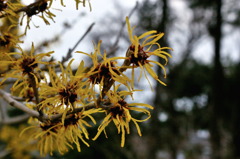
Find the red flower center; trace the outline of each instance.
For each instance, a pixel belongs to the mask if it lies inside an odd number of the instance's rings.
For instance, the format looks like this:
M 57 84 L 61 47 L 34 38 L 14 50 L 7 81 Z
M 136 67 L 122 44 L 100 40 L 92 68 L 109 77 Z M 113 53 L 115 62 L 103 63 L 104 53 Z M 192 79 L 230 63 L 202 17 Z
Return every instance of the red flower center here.
M 141 65 L 139 64 L 144 65 L 146 62 L 147 64 L 147 58 L 149 57 L 140 45 L 138 47 L 138 51 L 137 56 L 136 58 L 134 54 L 135 50 L 135 46 L 133 45 L 132 44 L 129 48 L 132 52 L 131 56 L 130 57 L 130 62 L 137 66 Z

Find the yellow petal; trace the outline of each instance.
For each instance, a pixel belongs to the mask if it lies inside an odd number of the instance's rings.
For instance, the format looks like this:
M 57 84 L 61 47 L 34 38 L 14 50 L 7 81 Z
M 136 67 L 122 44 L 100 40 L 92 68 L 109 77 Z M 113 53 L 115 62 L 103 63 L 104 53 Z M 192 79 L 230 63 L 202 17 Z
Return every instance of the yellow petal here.
M 151 30 L 153 31 L 149 31 L 145 33 L 144 33 L 137 38 L 141 39 L 151 34 L 153 34 L 157 32 L 156 30 Z

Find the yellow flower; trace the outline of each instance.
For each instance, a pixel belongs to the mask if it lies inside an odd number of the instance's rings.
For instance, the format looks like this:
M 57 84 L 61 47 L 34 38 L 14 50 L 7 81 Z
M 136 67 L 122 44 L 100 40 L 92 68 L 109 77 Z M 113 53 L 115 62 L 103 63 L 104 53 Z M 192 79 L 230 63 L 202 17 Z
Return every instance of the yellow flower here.
M 2 78 L 3 74 L 4 73 L 9 70 L 9 64 L 1 62 L 7 60 L 9 60 L 9 58 L 3 54 L 5 54 L 6 53 L 0 52 L 0 60 L 1 58 L 0 63 L 0 78 Z M 1 83 L 0 81 L 0 85 L 1 87 Z
M 42 53 L 35 55 L 34 54 L 34 47 L 32 43 L 32 48 L 29 54 L 21 50 L 21 53 L 16 52 L 10 53 L 1 53 L 8 58 L 6 61 L 1 61 L 2 64 L 9 64 L 10 66 L 10 70 L 4 74 L 1 74 L 1 77 L 3 77 L 2 82 L 1 80 L 0 86 L 6 79 L 11 78 L 17 78 L 17 79 L 12 88 L 13 91 L 19 88 L 24 85 L 29 83 L 29 76 L 34 77 L 35 82 L 38 83 L 39 78 L 37 73 L 41 70 L 39 65 L 42 64 L 47 65 L 51 63 L 45 61 L 41 61 L 44 57 L 49 56 L 53 53 L 53 51 L 46 53 Z
M 10 32 L 11 27 L 10 26 L 7 32 L 3 32 L 2 35 L 0 32 L 0 51 L 3 48 L 4 51 L 4 48 L 8 48 L 7 49 L 11 47 L 13 47 L 20 48 L 18 44 L 18 43 L 22 43 L 23 42 L 19 40 L 19 37 L 11 33 Z
M 101 112 L 101 110 L 99 109 L 91 109 L 89 110 L 85 110 L 81 112 L 73 114 L 68 115 L 64 120 L 63 124 L 60 120 L 49 121 L 45 123 L 40 123 L 40 126 L 38 123 L 23 130 L 20 135 L 21 137 L 27 131 L 31 130 L 32 135 L 29 136 L 30 139 L 36 139 L 38 144 L 37 144 L 41 155 L 43 156 L 50 153 L 50 155 L 52 155 L 54 151 L 58 151 L 62 155 L 67 152 L 69 148 L 73 149 L 73 144 L 75 144 L 79 152 L 81 151 L 80 146 L 80 142 L 84 143 L 85 145 L 89 146 L 85 139 L 89 139 L 88 134 L 86 127 L 91 127 L 91 125 L 84 119 L 88 117 L 95 125 L 96 123 L 95 119 L 91 116 L 94 113 Z
M 36 104 L 36 101 L 34 97 L 35 97 L 34 94 L 34 90 L 32 86 L 26 82 L 25 81 L 25 85 L 24 83 L 20 88 L 19 86 L 16 90 L 15 88 L 13 93 L 12 91 L 12 95 L 15 96 L 22 97 L 22 100 L 23 98 L 25 102 L 35 102 Z
M 94 49 L 95 47 L 94 53 L 88 54 L 83 52 L 77 51 L 77 53 L 81 53 L 86 55 L 90 57 L 92 61 L 93 65 L 90 70 L 90 71 L 87 72 L 87 75 L 90 81 L 93 85 L 98 84 L 99 84 L 99 88 L 100 92 L 103 87 L 106 87 L 109 83 L 111 79 L 112 79 L 124 85 L 130 90 L 129 84 L 131 81 L 128 77 L 118 70 L 122 67 L 116 65 L 117 63 L 116 59 L 117 60 L 122 59 L 127 59 L 123 57 L 116 57 L 108 58 L 106 52 L 102 55 L 100 48 L 101 42 L 100 40 L 97 46 L 95 44 Z
M 72 146 L 68 144 L 67 145 L 67 141 L 63 134 L 59 134 L 62 124 L 58 122 L 54 123 L 48 122 L 50 123 L 41 123 L 40 126 L 36 126 L 38 125 L 31 126 L 21 132 L 20 136 L 27 130 L 31 128 L 33 128 L 32 132 L 33 131 L 34 131 L 31 136 L 28 137 L 37 140 L 37 146 L 42 156 L 50 153 L 51 156 L 53 152 L 53 151 L 57 150 L 60 154 L 63 154 L 67 152 L 69 148 L 72 148 Z
M 33 119 L 34 120 L 28 120 L 30 121 L 32 126 L 30 126 L 22 130 L 19 136 L 21 137 L 27 133 L 28 135 L 30 131 L 31 133 L 28 137 L 29 140 L 33 140 L 34 139 L 37 144 L 37 148 L 40 152 L 40 155 L 43 156 L 48 154 L 52 155 L 53 153 L 53 151 L 57 151 L 61 154 L 63 154 L 67 152 L 69 148 L 73 148 L 67 141 L 67 140 L 64 135 L 65 134 L 60 132 L 62 131 L 60 131 L 63 126 L 61 122 L 57 121 L 55 122 L 49 121 L 45 123 L 40 123 L 37 121 Z
M 115 91 L 109 91 L 107 94 L 108 99 L 105 102 L 106 107 L 109 107 L 104 111 L 106 112 L 106 116 L 103 120 L 101 124 L 98 129 L 98 131 L 96 135 L 92 140 L 96 140 L 102 132 L 103 130 L 105 133 L 105 128 L 112 122 L 114 123 L 117 129 L 119 134 L 121 133 L 121 147 L 124 147 L 125 141 L 125 133 L 130 134 L 130 130 L 129 123 L 132 121 L 135 125 L 137 129 L 139 136 L 142 136 L 140 128 L 138 124 L 138 122 L 142 122 L 148 120 L 150 117 L 150 113 L 147 109 L 141 107 L 145 107 L 153 110 L 153 107 L 147 104 L 141 103 L 127 103 L 124 99 L 126 95 L 131 95 L 131 92 L 122 91 L 118 92 L 117 92 L 115 87 Z M 142 120 L 136 119 L 131 115 L 131 111 L 134 111 L 147 114 L 147 118 Z M 142 106 L 140 107 L 136 107 L 138 106 Z
M 166 85 L 165 83 L 160 80 L 159 79 L 156 73 L 152 70 L 153 65 L 151 63 L 157 64 L 159 66 L 163 69 L 164 73 L 164 77 L 166 77 L 166 72 L 163 64 L 160 63 L 156 61 L 151 60 L 147 59 L 153 55 L 154 55 L 164 59 L 166 63 L 164 64 L 166 65 L 168 61 L 168 57 L 171 57 L 171 55 L 165 51 L 162 51 L 168 49 L 173 50 L 169 47 L 161 47 L 158 41 L 165 34 L 163 33 L 158 33 L 154 30 L 146 32 L 139 36 L 133 35 L 133 27 L 131 27 L 128 17 L 126 17 L 126 21 L 128 30 L 129 37 L 131 42 L 131 44 L 128 49 L 127 54 L 126 56 L 129 57 L 130 61 L 132 64 L 133 72 L 135 67 L 140 67 L 143 72 L 144 70 L 145 77 L 148 79 L 146 75 L 145 70 L 156 80 L 161 83 L 161 84 Z M 153 46 L 157 48 L 152 51 L 151 50 Z M 141 77 L 142 72 L 139 77 L 139 81 Z M 143 42 L 139 41 L 143 40 Z
M 101 110 L 99 109 L 91 109 L 89 110 L 85 110 L 81 112 L 67 116 L 69 117 L 65 119 L 64 123 L 64 127 L 62 128 L 62 132 L 70 144 L 75 144 L 79 153 L 81 151 L 80 144 L 80 140 L 87 146 L 89 147 L 90 145 L 86 142 L 84 138 L 89 139 L 88 132 L 86 128 L 87 127 L 92 127 L 85 119 L 87 116 L 95 125 L 96 123 L 96 122 L 94 118 L 90 115 L 96 113 L 101 112 Z
M 9 20 L 14 22 L 15 20 L 11 18 L 14 17 L 18 17 L 18 15 L 14 12 L 16 11 L 22 7 L 21 2 L 20 4 L 19 0 L 17 0 L 13 2 L 9 0 L 0 0 L 0 16 L 2 15 L 6 15 L 9 19 Z
M 50 81 L 46 80 L 41 83 L 40 88 L 41 88 L 39 93 L 42 100 L 39 104 L 41 108 L 46 114 L 51 115 L 57 113 L 66 113 L 63 117 L 64 119 L 67 112 L 67 111 L 84 106 L 87 103 L 91 102 L 93 97 L 91 96 L 95 96 L 95 94 L 89 87 L 86 80 L 85 81 L 83 80 L 84 76 L 80 74 L 82 74 L 80 70 L 84 71 L 83 62 L 80 66 L 77 72 L 79 78 L 77 78 L 73 75 L 72 71 L 71 64 L 73 61 L 72 59 L 67 66 L 65 70 L 61 64 L 60 65 L 61 71 L 60 75 L 56 73 L 53 69 L 49 68 L 49 77 Z

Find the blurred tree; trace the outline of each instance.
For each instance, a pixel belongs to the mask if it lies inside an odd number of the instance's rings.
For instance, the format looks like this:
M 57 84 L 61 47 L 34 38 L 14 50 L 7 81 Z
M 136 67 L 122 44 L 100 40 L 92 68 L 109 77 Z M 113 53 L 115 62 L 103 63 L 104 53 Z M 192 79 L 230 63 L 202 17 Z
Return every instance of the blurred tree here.
M 172 52 L 181 55 L 177 62 L 171 64 L 168 76 L 167 87 L 164 87 L 157 84 L 154 90 L 155 96 L 153 102 L 156 107 L 152 114 L 149 126 L 145 126 L 144 134 L 149 134 L 144 137 L 144 151 L 140 148 L 136 148 L 133 152 L 137 158 L 170 158 L 177 159 L 180 153 L 183 153 L 185 157 L 191 159 L 205 157 L 216 159 L 223 158 L 239 158 L 240 137 L 239 98 L 238 93 L 234 93 L 239 89 L 238 78 L 239 65 L 234 63 L 230 66 L 231 62 L 227 62 L 223 67 L 222 56 L 223 47 L 228 47 L 222 40 L 228 36 L 223 31 L 226 24 L 230 25 L 235 28 L 239 27 L 238 18 L 232 19 L 227 18 L 230 14 L 234 14 L 237 18 L 239 14 L 239 9 L 237 5 L 237 0 L 228 1 L 216 0 L 212 1 L 190 0 L 183 2 L 188 5 L 191 13 L 191 19 L 187 28 L 181 28 L 182 30 L 176 27 L 176 23 L 182 20 L 175 14 L 180 14 L 171 8 L 170 1 L 165 0 L 155 1 L 145 0 L 140 6 L 138 12 L 138 22 L 142 28 L 139 30 L 145 30 L 154 29 L 163 32 L 168 36 L 160 40 L 161 46 L 173 46 L 175 41 L 166 38 L 173 32 L 180 42 L 187 40 L 181 47 L 183 49 Z M 193 52 L 194 54 L 198 46 L 202 46 L 200 41 L 212 42 L 213 55 L 212 62 L 207 64 L 201 63 L 201 59 L 194 59 Z M 198 139 L 196 132 L 203 130 L 210 133 L 210 136 L 205 143 L 202 138 Z M 212 53 L 210 49 L 202 48 L 202 54 L 207 56 Z M 184 102 L 185 99 L 190 100 L 183 104 L 184 108 L 177 108 L 177 101 Z M 158 77 L 162 76 L 161 70 L 158 70 Z M 208 149 L 208 142 L 211 142 L 211 150 Z M 161 120 L 161 115 L 165 115 L 165 119 Z M 178 38 L 177 34 L 184 35 Z M 165 156 L 166 152 L 171 155 Z M 191 106 L 187 109 L 189 102 Z M 197 143 L 192 142 L 197 139 Z M 228 8 L 234 8 L 232 11 Z
M 154 2 L 148 1 L 150 0 L 145 0 L 139 9 L 138 16 L 139 14 L 139 20 L 143 30 L 149 29 L 153 29 L 158 31 L 159 32 L 164 32 L 166 36 L 168 33 L 166 28 L 169 23 L 168 24 L 169 14 L 169 8 L 168 1 L 166 0 L 162 0 Z M 152 114 L 152 119 L 151 117 L 150 124 L 151 126 L 147 128 L 148 135 L 147 150 L 146 158 L 150 158 L 154 159 L 157 158 L 157 153 L 159 149 L 159 146 L 167 144 L 161 140 L 162 130 L 161 132 L 162 128 L 161 124 L 159 120 L 159 114 L 164 108 L 162 102 L 163 104 L 162 97 L 160 96 L 162 93 L 162 89 L 158 82 L 157 85 L 154 92 L 155 92 L 155 96 L 156 96 L 153 102 L 155 106 L 156 104 L 155 110 Z M 173 139 L 169 141 L 170 148 L 171 146 L 173 156 L 176 156 L 176 152 L 177 150 L 172 143 L 176 141 Z M 165 38 L 163 39 L 165 40 L 161 39 L 161 45 L 163 46 L 167 46 L 167 42 Z M 161 70 L 157 70 L 157 72 L 158 76 L 162 76 L 162 74 Z M 171 126 L 173 129 L 178 129 L 173 127 L 175 127 L 175 123 L 173 122 L 168 126 L 172 125 Z M 158 60 L 159 62 L 163 62 L 159 59 Z
M 225 111 L 224 98 L 223 99 L 224 92 L 223 88 L 224 89 L 223 85 L 224 81 L 224 76 L 221 59 L 221 54 L 222 26 L 222 0 L 215 0 L 210 2 L 208 1 L 192 1 L 191 4 L 192 9 L 198 9 L 202 10 L 202 16 L 205 17 L 209 9 L 212 15 L 209 20 L 204 19 L 204 18 L 200 21 L 206 24 L 208 29 L 209 35 L 213 38 L 214 44 L 213 49 L 214 47 L 213 69 L 212 76 L 213 74 L 211 93 L 209 99 L 210 99 L 209 104 L 209 126 L 210 136 L 212 148 L 212 158 L 215 159 L 220 159 L 222 155 L 221 156 L 222 145 L 221 138 L 222 140 L 221 127 L 221 118 Z
M 148 158 L 158 158 L 158 155 L 161 150 L 165 150 L 170 153 L 170 158 L 174 159 L 177 158 L 178 154 L 183 148 L 183 143 L 187 138 L 187 132 L 188 118 L 186 112 L 176 110 L 174 103 L 175 99 L 180 97 L 189 96 L 191 97 L 203 93 L 197 89 L 202 87 L 202 80 L 201 83 L 193 83 L 193 81 L 187 82 L 188 86 L 183 84 L 186 83 L 186 79 L 182 80 L 183 74 L 187 75 L 183 77 L 186 77 L 193 74 L 196 70 L 191 71 L 187 71 L 189 66 L 194 65 L 194 63 L 187 62 L 190 57 L 193 47 L 195 43 L 199 38 L 199 34 L 194 27 L 190 27 L 190 36 L 188 37 L 186 47 L 181 51 L 182 56 L 178 63 L 171 65 L 168 77 L 169 79 L 167 87 L 163 87 L 157 84 L 155 90 L 155 94 L 154 105 L 158 106 L 154 110 L 150 123 L 150 126 L 147 131 L 149 135 L 148 138 Z M 164 0 L 155 2 L 145 1 L 139 11 L 139 15 L 140 19 L 143 29 L 155 29 L 168 35 L 171 33 L 172 25 L 174 23 L 172 20 L 176 20 L 176 17 L 169 6 L 169 1 Z M 161 39 L 161 46 L 168 46 L 168 39 L 164 38 L 165 39 Z M 167 118 L 165 122 L 160 121 L 159 118 L 162 113 L 166 114 Z M 162 72 L 158 68 L 158 76 L 162 76 Z M 196 85 L 199 85 L 199 87 L 191 88 Z M 194 91 L 197 91 L 194 95 Z M 160 63 L 162 61 L 159 59 Z
M 240 97 L 238 92 L 240 88 L 239 82 L 240 74 L 240 67 L 239 63 L 237 63 L 231 68 L 232 70 L 230 74 L 228 75 L 226 79 L 227 81 L 225 87 L 226 85 L 226 97 L 229 109 L 230 109 L 229 117 L 226 121 L 229 129 L 229 133 L 231 137 L 231 141 L 229 145 L 228 144 L 229 148 L 230 152 L 231 152 L 230 157 L 233 158 L 239 159 L 240 157 L 240 153 L 239 149 L 240 145 L 240 118 L 239 114 L 240 110 Z
M 153 117 L 151 119 L 151 127 L 146 131 L 149 133 L 148 140 L 148 158 L 157 158 L 157 153 L 162 150 L 166 150 L 170 152 L 172 158 L 177 158 L 178 152 L 187 149 L 180 145 L 184 142 L 183 141 L 188 139 L 187 132 L 194 130 L 203 129 L 209 130 L 212 148 L 211 158 L 220 158 L 226 155 L 222 143 L 227 135 L 225 135 L 227 127 L 226 126 L 226 122 L 230 112 L 226 106 L 225 82 L 225 76 L 221 60 L 221 55 L 222 45 L 221 40 L 223 39 L 222 32 L 223 15 L 222 10 L 222 1 L 189 1 L 185 1 L 189 4 L 193 17 L 189 26 L 189 34 L 186 45 L 181 53 L 181 58 L 178 63 L 172 64 L 168 77 L 169 81 L 167 87 L 163 88 L 157 84 L 155 89 L 156 97 L 154 101 L 154 105 L 158 105 L 153 113 Z M 169 5 L 169 1 L 151 1 L 145 0 L 139 11 L 139 21 L 141 21 L 142 29 L 155 29 L 168 35 L 170 32 L 169 28 L 173 29 L 171 24 L 177 21 L 174 17 L 174 12 L 171 12 Z M 213 39 L 214 56 L 212 64 L 206 65 L 202 64 L 191 59 L 191 55 L 194 51 L 196 47 L 196 42 L 200 41 L 203 36 L 209 41 L 209 37 Z M 177 110 L 174 104 L 175 100 L 182 97 L 187 97 L 192 98 L 203 94 L 207 95 L 208 100 L 202 108 L 194 107 L 191 112 L 185 113 Z M 160 112 L 167 113 L 167 121 L 163 122 L 159 121 Z M 162 46 L 167 45 L 166 39 L 161 39 Z M 236 140 L 234 140 L 236 145 L 238 131 L 234 132 Z M 210 54 L 210 50 L 203 49 L 206 54 Z M 161 77 L 161 71 L 157 74 Z M 236 25 L 236 20 L 232 23 Z M 236 9 L 235 13 L 240 12 Z M 191 122 L 190 126 L 186 124 Z M 234 119 L 236 124 L 237 118 Z M 189 119 L 194 120 L 189 122 Z M 235 124 L 234 128 L 237 128 Z

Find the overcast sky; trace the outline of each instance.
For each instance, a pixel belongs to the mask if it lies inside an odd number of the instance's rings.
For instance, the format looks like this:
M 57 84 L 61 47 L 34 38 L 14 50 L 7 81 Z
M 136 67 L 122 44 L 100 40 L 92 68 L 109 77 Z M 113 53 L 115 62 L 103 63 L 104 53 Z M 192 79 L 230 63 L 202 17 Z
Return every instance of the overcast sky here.
M 73 19 L 77 19 L 77 23 L 73 27 L 72 29 L 68 31 L 61 37 L 60 42 L 53 45 L 44 51 L 55 51 L 55 56 L 59 61 L 63 55 L 67 53 L 68 49 L 73 47 L 74 45 L 84 33 L 88 27 L 91 23 L 95 22 L 95 25 L 93 29 L 95 32 L 102 27 L 107 27 L 100 22 L 104 19 L 106 19 L 110 16 L 114 16 L 119 17 L 119 14 L 115 8 L 114 3 L 118 2 L 126 11 L 126 15 L 122 15 L 122 20 L 124 20 L 131 10 L 135 5 L 137 0 L 124 0 L 119 1 L 109 0 L 91 0 L 92 9 L 91 13 L 88 6 L 84 8 L 80 4 L 79 10 L 76 10 L 74 0 L 64 0 L 66 7 L 62 7 L 60 4 L 60 0 L 56 0 L 51 10 L 56 16 L 54 19 L 55 23 L 50 20 L 51 25 L 45 25 L 39 17 L 33 16 L 33 22 L 30 23 L 31 28 L 28 32 L 28 35 L 25 40 L 24 44 L 22 44 L 22 48 L 30 48 L 32 42 L 37 43 L 50 38 L 60 33 L 63 29 L 63 23 L 65 22 L 72 23 Z M 184 0 L 169 0 L 170 6 L 175 13 L 177 13 L 178 19 L 182 19 L 181 23 L 175 24 L 185 29 L 186 32 L 191 16 L 191 11 L 187 7 Z M 212 54 L 210 53 L 212 49 L 212 43 L 211 39 L 203 39 L 195 49 L 193 56 L 206 62 L 211 62 Z M 237 50 L 230 46 L 234 44 L 233 42 L 239 40 L 240 32 L 235 33 L 230 35 L 228 38 L 223 39 L 224 44 L 229 47 L 223 47 L 223 56 L 229 56 L 233 59 L 239 59 L 239 55 Z M 81 51 L 92 52 L 92 40 L 89 35 L 77 48 L 76 50 Z M 177 52 L 182 48 L 183 45 L 175 42 L 171 44 L 174 48 L 172 61 L 176 60 L 180 56 L 182 55 Z M 172 38 L 178 34 L 173 31 L 169 38 L 174 35 Z M 28 4 L 34 1 L 32 0 L 24 0 Z M 41 26 L 38 28 L 34 27 L 33 23 L 38 26 Z M 208 51 L 207 56 L 203 48 Z M 141 4 L 143 0 L 139 0 L 137 1 Z M 75 54 L 74 58 L 79 56 L 79 54 Z M 133 18 L 137 15 L 132 15 L 131 22 Z M 85 13 L 85 16 L 78 16 Z
M 73 47 L 74 45 L 83 34 L 91 23 L 95 22 L 95 25 L 93 29 L 95 32 L 102 27 L 106 27 L 100 22 L 104 19 L 106 20 L 109 16 L 114 16 L 119 17 L 118 13 L 115 8 L 114 3 L 118 2 L 118 4 L 124 8 L 126 12 L 126 15 L 122 15 L 122 20 L 124 20 L 131 10 L 135 5 L 137 0 L 124 0 L 119 1 L 109 0 L 91 0 L 92 9 L 91 13 L 88 6 L 84 8 L 80 5 L 79 10 L 76 10 L 74 0 L 64 0 L 66 7 L 62 7 L 60 4 L 60 0 L 56 0 L 58 1 L 54 1 L 53 9 L 50 10 L 57 16 L 54 19 L 55 23 L 50 20 L 51 25 L 45 25 L 42 20 L 38 17 L 34 16 L 32 19 L 33 22 L 30 23 L 31 28 L 28 32 L 28 34 L 24 41 L 26 41 L 22 45 L 23 48 L 30 48 L 32 42 L 34 41 L 36 44 L 46 39 L 49 39 L 55 35 L 59 34 L 63 29 L 63 23 L 66 22 L 71 23 L 77 18 L 77 22 L 72 29 L 68 31 L 61 37 L 60 42 L 52 45 L 44 51 L 55 51 L 55 56 L 59 61 L 63 55 L 67 53 L 68 49 Z M 187 21 L 182 25 L 188 26 L 187 19 L 189 17 L 189 11 L 184 4 L 182 0 L 170 0 L 170 6 L 173 7 L 175 12 L 179 12 L 178 16 L 181 18 L 182 16 Z M 76 50 L 81 51 L 91 52 L 92 47 L 92 40 L 89 35 L 77 48 Z M 177 50 L 182 49 L 182 44 L 180 45 L 176 44 L 174 49 L 175 55 L 172 60 L 173 61 L 182 55 L 179 55 Z M 202 56 L 201 53 L 196 52 L 195 55 L 197 58 Z M 30 3 L 34 0 L 24 0 L 26 4 Z M 143 0 L 139 0 L 137 1 L 141 4 Z M 85 14 L 85 16 L 78 17 L 81 14 Z M 38 28 L 34 27 L 34 25 L 41 26 Z M 79 54 L 75 54 L 74 58 L 80 55 Z M 132 16 L 131 23 L 134 18 L 135 15 Z M 206 59 L 207 61 L 211 59 Z
M 77 18 L 77 22 L 72 29 L 68 31 L 61 37 L 60 42 L 47 49 L 55 50 L 55 56 L 59 58 L 67 52 L 69 48 L 73 46 L 84 33 L 89 26 L 95 21 L 95 25 L 92 30 L 95 31 L 100 28 L 100 21 L 104 18 L 108 18 L 107 15 L 110 12 L 112 17 L 114 14 L 118 14 L 114 8 L 113 0 L 91 0 L 92 11 L 90 13 L 89 7 L 85 7 L 80 6 L 78 11 L 75 7 L 75 0 L 65 0 L 66 6 L 67 7 L 63 7 L 59 5 L 60 0 L 56 1 L 58 2 L 54 2 L 53 8 L 55 8 L 50 10 L 57 16 L 54 19 L 55 23 L 50 20 L 51 25 L 45 25 L 42 20 L 38 17 L 33 17 L 33 21 L 34 22 L 30 23 L 31 28 L 28 32 L 27 36 L 24 41 L 22 45 L 23 48 L 29 48 L 34 40 L 35 44 L 44 40 L 44 39 L 48 39 L 60 33 L 63 29 L 63 23 L 65 22 L 72 23 Z M 87 49 L 91 48 L 92 44 L 91 40 L 87 37 L 77 48 L 76 50 L 83 51 L 90 51 Z M 136 0 L 122 0 L 120 4 L 128 11 L 127 15 L 131 9 L 135 6 Z M 85 14 L 85 16 L 78 17 L 81 14 Z M 38 28 L 34 27 L 34 25 L 41 26 Z M 25 2 L 30 2 L 29 0 L 25 0 Z M 91 45 L 90 47 L 86 47 L 86 45 Z M 125 18 L 123 16 L 123 21 Z

